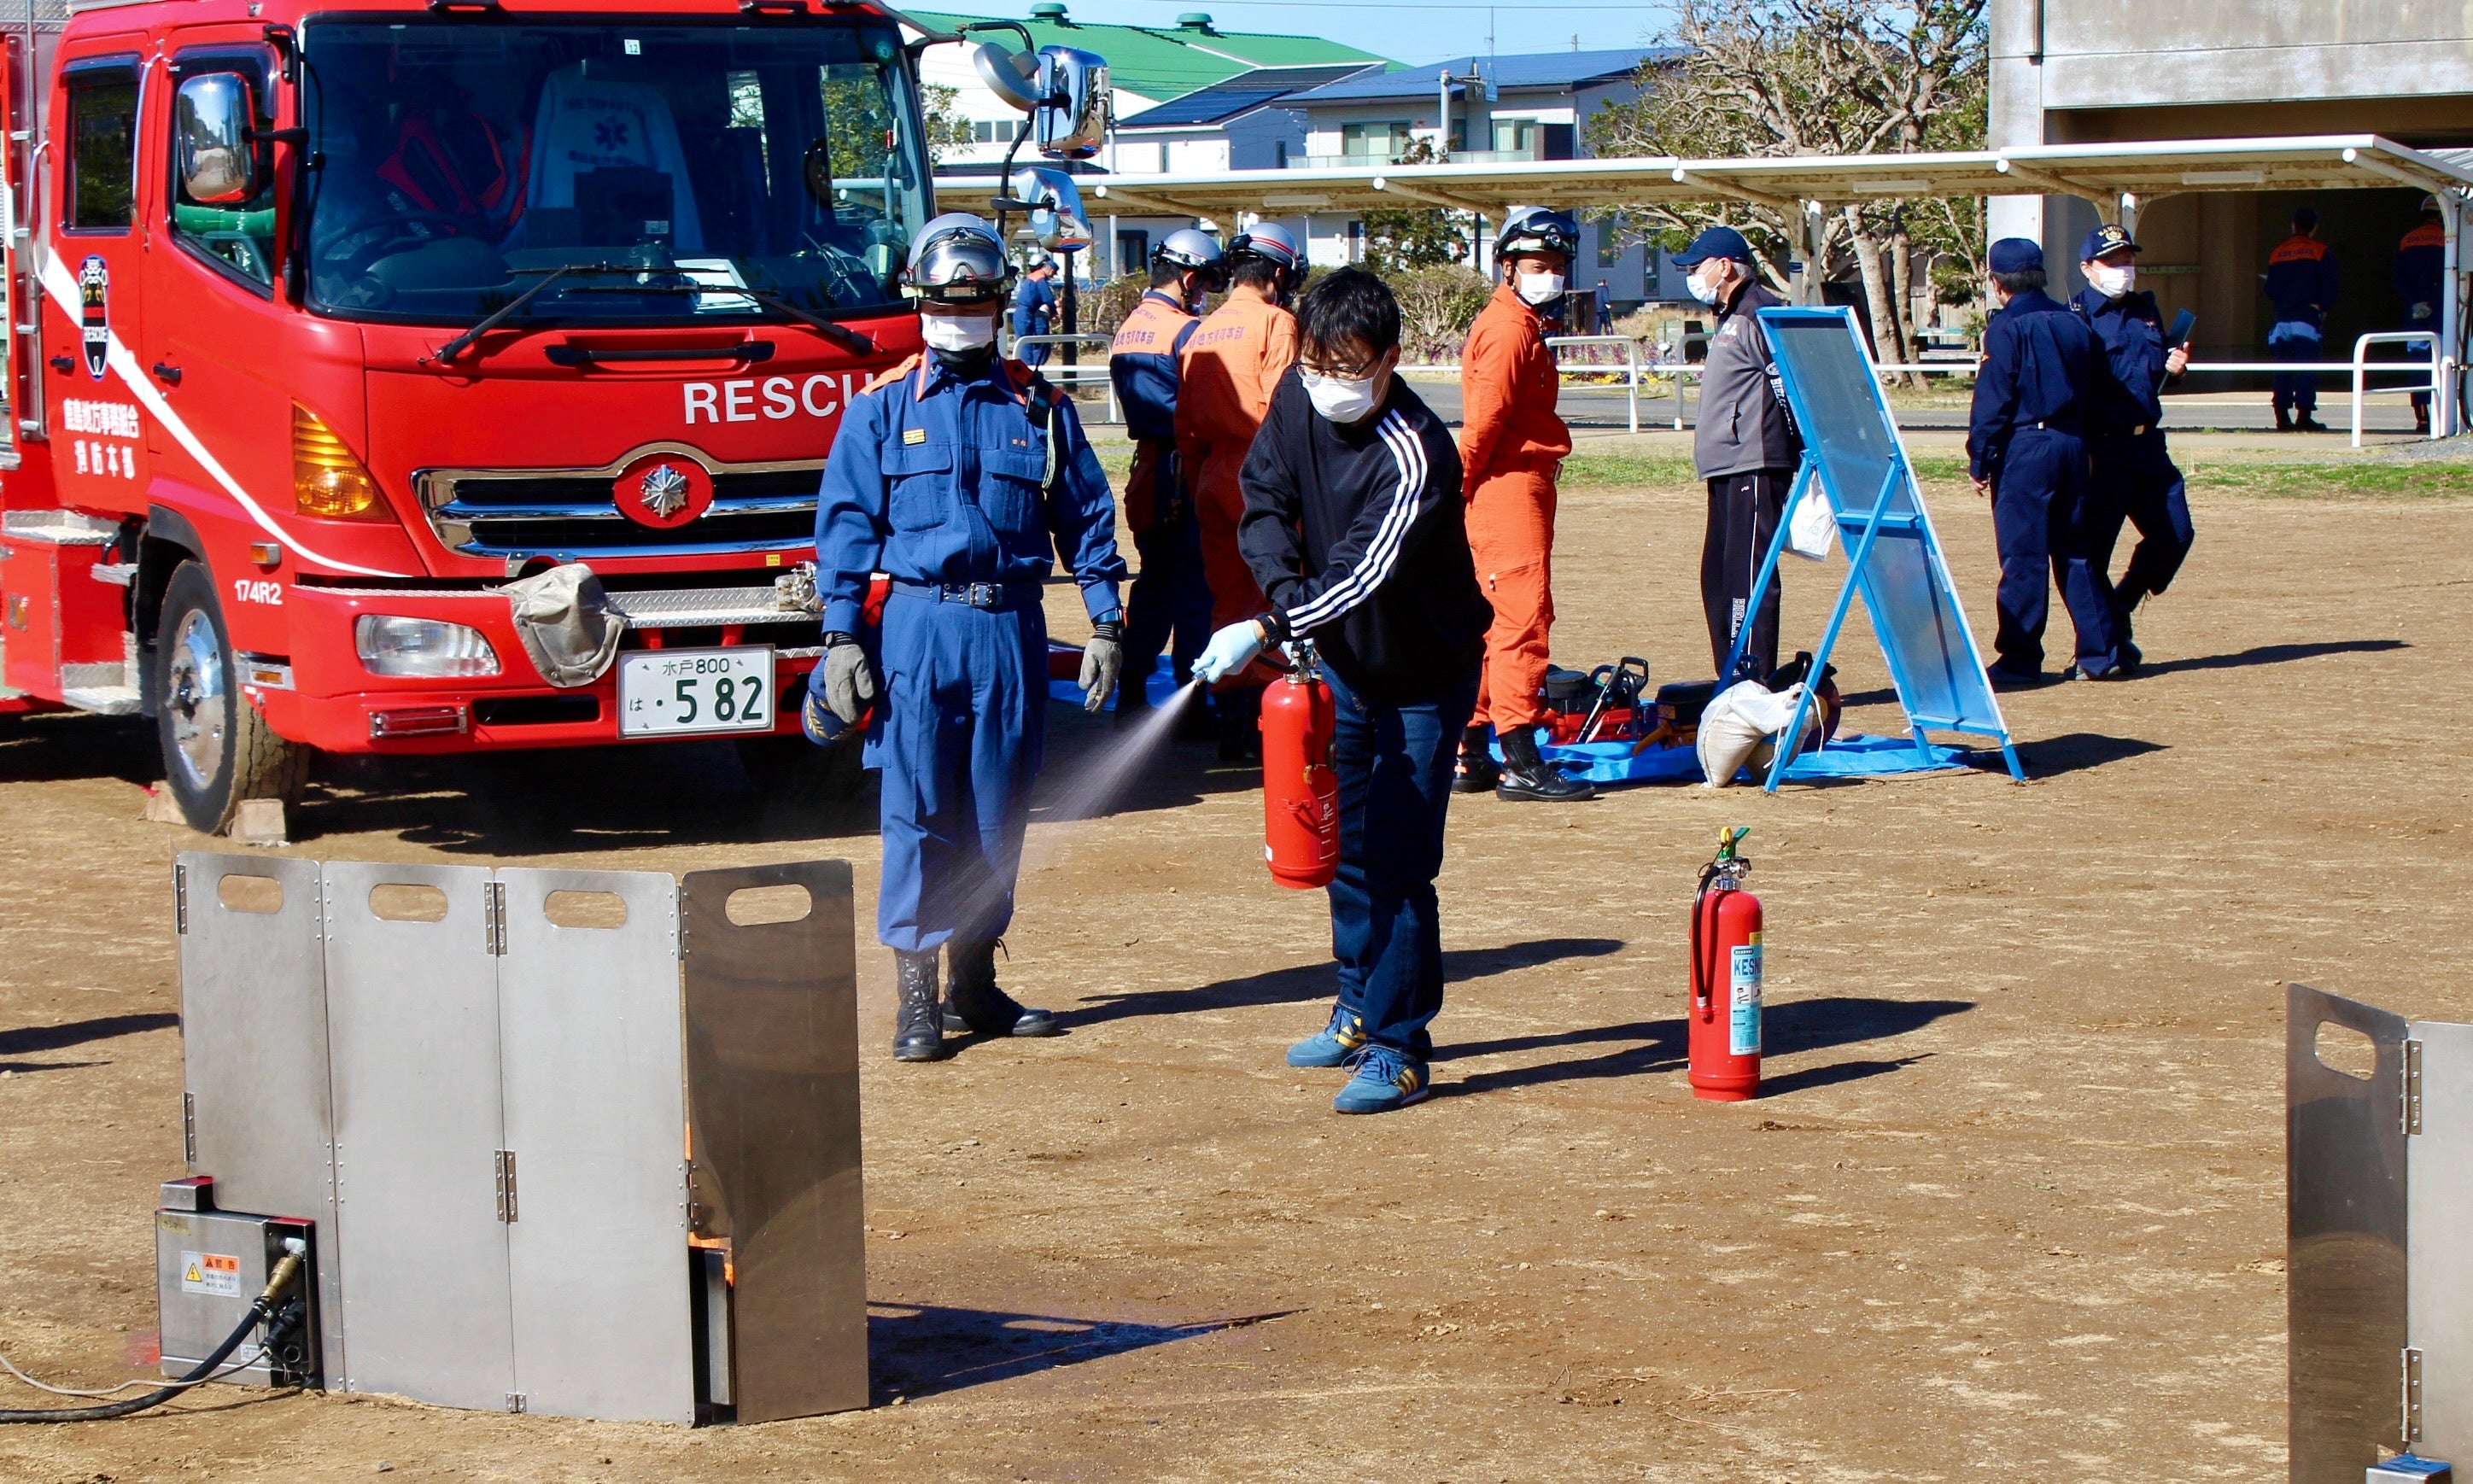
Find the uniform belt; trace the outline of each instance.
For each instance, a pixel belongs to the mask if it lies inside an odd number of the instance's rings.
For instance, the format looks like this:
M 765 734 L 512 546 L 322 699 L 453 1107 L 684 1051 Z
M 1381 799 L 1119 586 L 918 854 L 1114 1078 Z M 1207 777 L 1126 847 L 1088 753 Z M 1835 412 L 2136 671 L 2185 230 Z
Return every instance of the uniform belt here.
M 2032 425 L 2036 430 L 2056 431 L 2076 436 L 2080 432 L 2079 425 L 2057 421 L 2038 420 Z
M 896 578 L 890 584 L 894 591 L 933 601 L 963 603 L 974 609 L 994 610 L 1036 605 L 1040 600 L 1041 585 L 1035 582 L 1007 584 L 984 583 L 954 585 L 918 582 Z

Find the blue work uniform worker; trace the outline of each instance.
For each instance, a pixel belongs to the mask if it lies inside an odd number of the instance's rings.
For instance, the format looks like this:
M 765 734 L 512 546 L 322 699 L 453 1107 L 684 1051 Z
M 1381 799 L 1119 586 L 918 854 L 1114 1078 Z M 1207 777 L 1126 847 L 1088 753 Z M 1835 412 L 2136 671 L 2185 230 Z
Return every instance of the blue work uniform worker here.
M 1115 685 L 1120 634 L 1114 500 L 1070 402 L 1027 370 L 994 353 L 1007 266 L 993 228 L 957 212 L 927 224 L 909 269 L 929 353 L 893 369 L 851 403 L 823 473 L 816 540 L 827 648 L 813 685 L 833 714 L 852 723 L 875 701 L 864 756 L 882 773 L 878 938 L 896 952 L 900 1002 L 895 1050 L 902 1061 L 938 1058 L 948 1027 L 987 1034 L 1053 1034 L 1053 1017 L 1019 1006 L 995 986 L 995 942 L 1009 924 L 1032 783 L 1041 763 L 1049 660 L 1041 586 L 1058 556 L 1071 572 L 1097 633 L 1085 652 L 1082 680 L 1094 710 Z M 879 633 L 866 634 L 862 604 L 874 572 L 891 577 Z M 935 969 L 940 945 L 950 959 L 950 1015 L 942 1014 Z
M 1988 670 L 1997 686 L 2040 683 L 2050 585 L 2057 580 L 2077 634 L 2075 675 L 2096 680 L 2119 674 L 2108 584 L 2093 558 L 2091 488 L 2083 426 L 2102 362 L 2088 325 L 2045 294 L 2041 248 L 2029 239 L 2007 238 L 1991 245 L 1992 275 L 2006 300 L 1986 324 L 1983 358 L 1975 388 L 1967 446 L 1972 479 L 1990 491 L 2002 573 L 1998 592 L 1997 660 Z
M 1017 338 L 1050 334 L 1058 310 L 1058 297 L 1047 276 L 1054 272 L 1052 262 L 1043 259 L 1021 277 L 1015 291 L 1012 309 L 1012 328 Z M 1023 364 L 1034 368 L 1044 365 L 1050 355 L 1049 345 L 1017 346 L 1017 353 Z
M 2165 592 L 2195 540 L 2183 476 L 2170 457 L 2161 424 L 2160 390 L 2177 376 L 2154 295 L 2135 290 L 2133 256 L 2141 250 L 2125 229 L 2109 224 L 2088 234 L 2080 261 L 2091 284 L 2072 303 L 2098 339 L 2110 374 L 2097 378 L 2085 426 L 2093 481 L 2092 553 L 2097 571 L 2106 573 L 2125 519 L 2140 536 L 2124 574 L 2111 587 L 2117 658 L 2133 668 L 2142 658 L 2131 639 L 2131 613 L 2146 596 Z
M 2393 287 L 2406 311 L 2400 329 L 2437 333 L 2440 327 L 2439 314 L 2446 255 L 2446 233 L 2436 196 L 2424 196 L 2419 223 L 2400 239 L 2393 265 Z M 2426 434 L 2430 429 L 2430 393 L 2423 391 L 2411 394 L 2417 431 Z M 2406 342 L 2408 354 L 2428 360 L 2431 347 L 2427 343 Z
M 1140 565 L 1128 596 L 1126 626 L 1127 662 L 1117 704 L 1119 715 L 1145 707 L 1147 679 L 1164 648 L 1177 685 L 1182 689 L 1211 634 L 1212 602 L 1192 490 L 1176 453 L 1175 418 L 1181 383 L 1180 356 L 1201 323 L 1194 312 L 1206 291 L 1226 285 L 1225 256 L 1215 240 L 1194 228 L 1171 232 L 1150 257 L 1151 285 L 1129 314 L 1111 342 L 1110 373 L 1136 451 L 1124 493 L 1125 522 L 1132 532 Z
M 2338 268 L 2330 249 L 2317 238 L 2317 216 L 2313 208 L 2301 207 L 2292 215 L 2293 234 L 2271 251 L 2262 283 L 2273 309 L 2269 340 L 2270 359 L 2286 362 L 2321 361 L 2323 319 L 2336 300 L 2339 285 Z M 2326 431 L 2315 419 L 2317 375 L 2313 371 L 2278 372 L 2274 378 L 2273 402 L 2278 431 Z

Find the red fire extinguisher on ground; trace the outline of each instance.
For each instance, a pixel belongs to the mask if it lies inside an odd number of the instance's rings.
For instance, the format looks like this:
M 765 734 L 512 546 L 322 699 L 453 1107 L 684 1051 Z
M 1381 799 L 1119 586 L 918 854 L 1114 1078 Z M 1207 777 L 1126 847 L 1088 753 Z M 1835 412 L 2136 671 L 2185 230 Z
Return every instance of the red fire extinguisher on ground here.
M 1752 864 L 1737 852 L 1748 826 L 1721 830 L 1717 854 L 1701 872 L 1691 923 L 1691 997 L 1688 1033 L 1689 1081 L 1696 1098 L 1738 1102 L 1757 1096 L 1760 1078 L 1762 1017 L 1762 907 L 1741 884 Z
M 1289 675 L 1266 687 L 1261 706 L 1261 750 L 1264 769 L 1265 853 L 1270 871 L 1278 884 L 1298 890 L 1328 886 L 1334 878 L 1339 850 L 1338 784 L 1331 760 L 1335 726 L 1334 700 L 1330 686 L 1321 679 L 1310 640 L 1294 645 L 1295 666 Z

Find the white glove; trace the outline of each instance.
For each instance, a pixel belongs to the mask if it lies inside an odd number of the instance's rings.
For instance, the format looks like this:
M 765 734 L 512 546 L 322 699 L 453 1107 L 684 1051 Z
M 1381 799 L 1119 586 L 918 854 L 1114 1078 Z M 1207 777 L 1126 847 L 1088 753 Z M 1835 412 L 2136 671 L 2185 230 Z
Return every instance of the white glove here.
M 1221 629 L 1214 633 L 1192 669 L 1197 680 L 1214 683 L 1242 670 L 1263 652 L 1265 640 L 1261 625 L 1256 620 L 1243 620 Z

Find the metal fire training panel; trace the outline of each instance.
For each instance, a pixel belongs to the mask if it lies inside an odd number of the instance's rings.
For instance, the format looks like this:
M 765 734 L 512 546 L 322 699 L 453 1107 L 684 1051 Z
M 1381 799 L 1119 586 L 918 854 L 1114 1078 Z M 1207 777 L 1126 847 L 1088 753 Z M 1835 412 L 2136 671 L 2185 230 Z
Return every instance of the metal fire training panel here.
M 497 970 L 504 1069 L 505 1148 L 514 1158 L 515 1219 L 507 1225 L 513 1278 L 516 1386 L 526 1410 L 604 1419 L 693 1423 L 695 1369 L 686 1220 L 677 885 L 667 874 L 501 869 L 504 955 Z
M 2407 1224 L 2410 1257 L 2408 1281 L 2409 1347 L 2418 1363 L 2418 1396 L 2406 1398 L 2405 1414 L 2417 1419 L 2418 1429 L 2404 1440 L 2417 1455 L 2465 1464 L 2473 1461 L 2473 1025 L 2414 1022 L 2407 1047 Z
M 175 881 L 184 1069 L 184 1155 L 191 1175 L 213 1175 L 215 1203 L 229 1209 L 304 1217 L 332 1233 L 335 1222 L 320 864 L 314 861 L 275 856 L 182 852 L 176 861 Z M 315 1263 L 320 1309 L 329 1316 L 341 1313 L 341 1266 L 329 1245 Z M 323 1333 L 324 1374 L 338 1386 L 347 1370 L 341 1327 L 330 1324 Z
M 496 1216 L 495 1154 L 503 1148 L 497 993 L 487 868 L 330 862 L 324 868 L 327 924 L 326 985 L 334 1097 L 348 1390 L 390 1392 L 454 1406 L 501 1409 L 515 1391 L 507 1228 Z
M 736 1420 L 754 1422 L 864 1407 L 868 1394 L 852 876 L 847 862 L 828 861 L 687 874 L 681 882 L 694 1209 L 698 1235 L 729 1239 L 734 1270 L 732 1327 Z M 728 903 L 738 893 L 783 886 L 804 888 L 808 910 L 796 921 L 732 924 Z
M 2288 987 L 2288 1233 L 2290 1478 L 2293 1484 L 2356 1484 L 2378 1456 L 2378 1445 L 2399 1445 L 2400 1358 L 2407 1341 L 2405 1137 L 2400 1117 L 2406 1021 L 2384 1011 L 2294 984 Z M 2368 1082 L 2327 1066 L 2317 1054 L 2320 1024 L 2332 1023 L 2367 1036 L 2377 1050 Z

